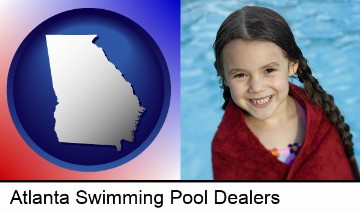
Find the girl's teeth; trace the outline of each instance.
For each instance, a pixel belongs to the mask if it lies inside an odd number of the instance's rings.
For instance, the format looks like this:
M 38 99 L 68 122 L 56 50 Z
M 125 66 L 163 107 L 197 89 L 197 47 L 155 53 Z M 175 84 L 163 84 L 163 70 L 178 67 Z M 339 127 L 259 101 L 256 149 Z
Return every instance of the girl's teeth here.
M 266 103 L 270 100 L 271 96 L 269 96 L 260 100 L 250 100 L 255 104 L 262 104 Z

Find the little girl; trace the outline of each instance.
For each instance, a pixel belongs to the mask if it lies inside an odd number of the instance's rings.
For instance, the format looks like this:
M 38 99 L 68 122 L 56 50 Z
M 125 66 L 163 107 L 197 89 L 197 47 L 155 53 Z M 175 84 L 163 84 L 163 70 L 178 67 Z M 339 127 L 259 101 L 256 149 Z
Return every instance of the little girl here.
M 326 93 L 312 75 L 310 67 L 296 43 L 290 28 L 282 16 L 267 8 L 252 6 L 245 7 L 230 14 L 219 28 L 214 45 L 216 60 L 214 65 L 221 80 L 225 102 L 223 106 L 225 113 L 212 142 L 212 159 L 214 179 L 223 180 L 350 180 L 359 178 L 359 173 L 354 156 L 352 137 L 348 125 L 344 122 L 344 118 L 335 104 L 332 96 Z M 297 77 L 305 87 L 301 88 L 287 81 L 289 76 Z

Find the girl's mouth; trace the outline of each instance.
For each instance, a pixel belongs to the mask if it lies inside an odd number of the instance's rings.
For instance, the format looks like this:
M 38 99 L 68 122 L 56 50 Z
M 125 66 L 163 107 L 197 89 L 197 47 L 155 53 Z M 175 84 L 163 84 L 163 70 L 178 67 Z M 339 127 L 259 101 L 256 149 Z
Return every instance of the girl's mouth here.
M 260 106 L 260 107 L 267 104 L 272 98 L 274 96 L 272 95 L 262 98 L 252 99 L 250 99 L 250 102 L 256 106 Z

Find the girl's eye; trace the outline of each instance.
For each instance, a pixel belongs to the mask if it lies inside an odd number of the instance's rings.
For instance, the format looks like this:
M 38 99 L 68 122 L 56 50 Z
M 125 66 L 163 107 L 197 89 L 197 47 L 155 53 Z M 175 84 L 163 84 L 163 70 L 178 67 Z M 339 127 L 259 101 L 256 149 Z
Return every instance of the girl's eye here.
M 266 75 L 267 74 L 274 72 L 276 70 L 273 68 L 267 68 L 265 71 Z
M 234 75 L 234 78 L 241 78 L 247 76 L 243 73 L 238 73 Z

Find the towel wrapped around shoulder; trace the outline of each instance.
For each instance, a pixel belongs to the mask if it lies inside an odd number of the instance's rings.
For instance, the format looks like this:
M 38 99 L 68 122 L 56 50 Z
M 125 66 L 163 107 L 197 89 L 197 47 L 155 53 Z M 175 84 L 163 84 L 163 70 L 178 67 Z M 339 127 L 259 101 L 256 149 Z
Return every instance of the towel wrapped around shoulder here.
M 213 176 L 215 180 L 352 180 L 354 179 L 349 160 L 346 155 L 336 128 L 332 125 L 324 114 L 321 107 L 314 104 L 305 94 L 303 88 L 290 83 L 290 88 L 289 95 L 293 96 L 305 109 L 307 118 L 305 139 L 301 149 L 294 162 L 290 167 L 280 161 L 267 150 L 247 126 L 245 120 L 245 112 L 230 100 L 226 108 L 224 115 L 212 142 L 212 154 Z

